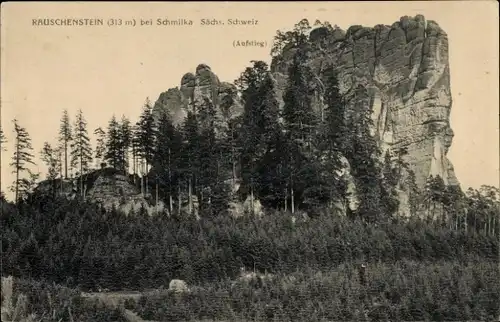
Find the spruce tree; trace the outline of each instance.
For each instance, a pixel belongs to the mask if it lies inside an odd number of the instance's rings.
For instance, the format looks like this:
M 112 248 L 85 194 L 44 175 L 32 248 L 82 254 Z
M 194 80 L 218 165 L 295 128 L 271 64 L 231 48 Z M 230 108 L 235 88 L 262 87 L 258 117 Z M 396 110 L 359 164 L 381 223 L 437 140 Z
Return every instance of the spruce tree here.
M 54 197 L 57 189 L 56 182 L 57 177 L 62 174 L 61 153 L 60 148 L 53 148 L 48 142 L 44 142 L 44 146 L 40 152 L 42 161 L 46 164 L 48 170 L 46 178 L 51 181 L 52 189 L 52 193 Z
M 172 215 L 173 211 L 173 197 L 176 189 L 174 189 L 178 175 L 177 167 L 181 152 L 182 138 L 175 127 L 170 117 L 167 113 L 163 113 L 160 118 L 158 124 L 158 130 L 156 134 L 156 144 L 155 153 L 153 161 L 153 169 L 158 182 L 158 188 L 164 193 L 168 195 L 169 210 Z
M 199 155 L 200 143 L 199 126 L 196 114 L 192 111 L 188 111 L 188 115 L 184 122 L 183 129 L 183 145 L 182 156 L 183 160 L 182 163 L 184 167 L 180 169 L 182 171 L 182 175 L 187 184 L 187 192 L 189 200 L 189 213 L 192 214 L 193 208 L 193 194 L 197 193 L 194 189 L 197 185 L 197 179 L 199 176 L 199 171 L 200 167 L 199 162 Z
M 382 194 L 382 174 L 379 160 L 381 154 L 376 140 L 371 134 L 370 130 L 373 125 L 371 105 L 367 103 L 368 93 L 366 88 L 360 85 L 354 90 L 353 95 L 350 99 L 353 110 L 349 117 L 346 135 L 348 142 L 344 148 L 344 153 L 351 166 L 352 173 L 355 179 L 360 201 L 357 213 L 360 217 L 370 221 L 381 219 L 380 215 L 387 215 L 381 204 Z
M 138 127 L 136 123 L 135 125 L 131 126 L 131 142 L 132 162 L 132 169 L 134 180 L 134 184 L 135 182 L 136 175 L 138 171 L 138 162 L 139 157 L 138 152 L 139 148 L 138 129 Z
M 156 127 L 151 104 L 149 99 L 147 99 L 139 119 L 136 125 L 135 139 L 137 144 L 137 154 L 141 160 L 142 170 L 141 183 L 145 188 L 145 192 L 148 193 L 148 177 L 149 167 L 153 160 L 155 147 Z M 144 184 L 144 178 L 146 179 Z
M 84 175 L 89 171 L 92 160 L 92 150 L 89 137 L 88 138 L 87 123 L 84 118 L 82 110 L 80 108 L 76 116 L 74 127 L 74 137 L 73 141 L 71 145 L 71 162 L 72 166 L 79 169 L 80 181 L 80 191 L 83 197 L 84 195 Z
M 126 175 L 128 173 L 129 155 L 129 150 L 132 144 L 132 130 L 131 125 L 129 119 L 124 116 L 123 115 L 120 123 L 119 132 L 121 140 L 120 148 L 122 149 L 120 154 L 121 158 L 120 162 L 123 166 Z
M 106 151 L 104 157 L 108 164 L 112 167 L 117 170 L 122 170 L 122 166 L 120 162 L 121 160 L 121 142 L 119 125 L 114 114 L 108 124 L 106 144 Z
M 72 130 L 68 113 L 69 112 L 65 109 L 62 116 L 60 124 L 59 135 L 59 141 L 64 153 L 64 176 L 66 180 L 68 177 L 68 161 L 69 150 L 72 138 Z
M 381 208 L 387 215 L 391 215 L 395 214 L 399 207 L 399 203 L 397 191 L 397 187 L 400 179 L 400 171 L 397 165 L 394 167 L 391 154 L 388 149 L 384 157 L 384 162 L 382 168 L 382 174 L 381 201 Z
M 345 202 L 345 194 L 346 184 L 338 174 L 343 170 L 341 159 L 343 147 L 345 143 L 344 135 L 345 131 L 345 122 L 344 118 L 345 102 L 340 92 L 338 79 L 333 67 L 330 66 L 325 73 L 325 86 L 324 97 L 325 109 L 322 111 L 320 123 L 312 137 L 312 149 L 313 153 L 305 169 L 306 175 L 310 175 L 309 183 L 305 188 L 304 197 L 310 207 L 320 204 L 331 204 L 338 200 Z
M 96 137 L 96 143 L 95 156 L 96 164 L 98 168 L 101 168 L 103 163 L 105 159 L 106 149 L 106 134 L 104 130 L 100 127 L 98 127 L 98 128 L 94 130 L 94 134 Z
M 33 150 L 30 137 L 25 128 L 21 127 L 16 119 L 13 120 L 14 126 L 14 131 L 15 135 L 14 139 L 15 143 L 14 148 L 14 153 L 10 165 L 13 169 L 12 173 L 14 173 L 16 177 L 11 189 L 15 194 L 15 200 L 17 203 L 20 199 L 27 191 L 33 182 L 29 179 L 35 179 L 36 177 L 27 166 L 29 164 L 36 165 L 33 161 L 34 156 L 32 153 Z M 27 173 L 30 178 L 28 179 L 22 177 L 23 173 Z
M 260 61 L 252 61 L 253 66 L 247 68 L 235 82 L 241 93 L 242 100 L 244 101 L 244 109 L 242 117 L 240 132 L 237 136 L 240 140 L 238 144 L 241 148 L 241 152 L 240 156 L 241 162 L 242 185 L 245 190 L 249 192 L 252 204 L 253 205 L 254 194 L 258 187 L 256 186 L 258 181 L 257 166 L 257 160 L 264 155 L 260 149 L 259 140 L 263 130 L 260 125 L 261 120 L 260 109 L 263 99 L 260 90 L 263 82 L 269 73 L 268 65 L 264 62 Z
M 299 49 L 294 56 L 293 61 L 289 69 L 289 75 L 287 87 L 283 97 L 284 102 L 283 113 L 283 119 L 285 124 L 287 153 L 284 157 L 286 164 L 285 169 L 289 177 L 288 184 L 291 200 L 291 209 L 293 213 L 297 205 L 296 199 L 302 198 L 301 194 L 307 188 L 308 184 L 305 178 L 310 177 L 312 169 L 308 166 L 312 160 L 313 156 L 313 148 L 312 143 L 316 130 L 317 123 L 317 118 L 312 108 L 312 103 L 311 98 L 312 90 L 310 86 L 312 79 L 312 75 L 309 69 L 305 64 L 305 59 L 304 52 Z
M 332 66 L 326 70 L 326 85 L 324 97 L 324 102 L 326 106 L 325 111 L 326 134 L 327 132 L 326 138 L 330 146 L 329 148 L 336 151 L 342 151 L 345 145 L 345 134 L 346 130 L 345 119 L 345 102 L 340 92 L 338 77 Z
M 258 141 L 257 150 L 258 151 L 256 163 L 257 173 L 257 191 L 264 204 L 271 206 L 276 207 L 284 197 L 283 192 L 284 187 L 282 179 L 279 174 L 278 170 L 282 165 L 281 158 L 278 156 L 283 152 L 279 143 L 282 137 L 282 128 L 279 119 L 279 103 L 276 97 L 274 80 L 269 72 L 260 85 L 258 91 L 259 96 L 262 100 L 256 111 L 260 132 L 255 133 Z
M 57 178 L 60 172 L 61 165 L 59 162 L 59 158 L 57 149 L 54 149 L 48 142 L 44 142 L 44 145 L 40 153 L 42 161 L 45 163 L 48 169 L 47 178 L 49 180 L 53 180 Z
M 5 144 L 7 141 L 7 140 L 1 127 L 0 128 L 0 152 L 2 151 L 6 151 Z
M 214 211 L 221 210 L 228 201 L 227 188 L 225 184 L 225 175 L 224 166 L 225 162 L 223 155 L 221 140 L 225 140 L 225 138 L 217 139 L 216 132 L 222 130 L 217 118 L 217 114 L 214 106 L 209 99 L 204 99 L 203 103 L 199 106 L 198 115 L 200 126 L 199 132 L 198 161 L 198 171 L 199 179 L 197 183 L 198 187 L 198 196 L 201 207 L 210 208 L 209 212 Z

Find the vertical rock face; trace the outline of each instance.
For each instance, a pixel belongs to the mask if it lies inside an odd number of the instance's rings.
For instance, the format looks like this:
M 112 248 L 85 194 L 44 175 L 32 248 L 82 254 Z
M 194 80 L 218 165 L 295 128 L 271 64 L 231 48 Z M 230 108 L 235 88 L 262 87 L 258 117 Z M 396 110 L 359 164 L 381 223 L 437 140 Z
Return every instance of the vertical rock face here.
M 448 35 L 433 21 L 427 21 L 421 14 L 414 17 L 403 17 L 392 25 L 378 25 L 374 27 L 352 26 L 346 31 L 321 27 L 311 31 L 309 41 L 311 48 L 307 62 L 315 75 L 313 105 L 319 115 L 325 108 L 322 98 L 324 93 L 324 72 L 330 64 L 338 72 L 341 92 L 352 99 L 346 113 L 356 114 L 356 106 L 370 104 L 374 126 L 371 133 L 378 139 L 382 153 L 389 149 L 394 154 L 398 151 L 407 150 L 403 158 L 414 173 L 417 186 L 423 188 L 429 175 L 440 175 L 447 185 L 459 185 L 451 163 L 446 156 L 454 135 L 449 120 L 452 102 L 450 87 L 450 73 L 448 59 Z M 193 111 L 197 105 L 207 100 L 214 104 L 219 118 L 226 121 L 242 113 L 243 107 L 237 96 L 237 89 L 233 84 L 220 81 L 207 64 L 199 64 L 194 73 L 187 73 L 181 78 L 180 87 L 168 90 L 160 95 L 154 107 L 155 115 L 167 110 L 178 125 L 189 111 Z M 294 48 L 285 48 L 280 56 L 273 58 L 271 69 L 276 85 L 276 95 L 281 102 L 286 85 L 288 69 L 294 54 Z M 403 205 L 399 212 L 408 213 L 408 193 L 403 187 L 399 194 Z M 365 89 L 358 94 L 360 86 Z M 357 204 L 354 198 L 350 203 Z
M 380 25 L 370 28 L 359 26 L 352 26 L 345 32 L 339 29 L 330 30 L 323 27 L 315 29 L 309 34 L 312 50 L 307 62 L 317 76 L 320 85 L 325 67 L 331 64 L 338 73 L 342 93 L 348 94 L 359 85 L 363 85 L 370 94 L 374 125 L 373 134 L 377 136 L 382 150 L 390 149 L 396 151 L 404 147 L 408 152 L 404 157 L 415 174 L 417 186 L 423 187 L 429 175 L 440 175 L 448 185 L 458 185 L 451 163 L 446 156 L 454 135 L 449 122 L 450 110 L 452 103 L 450 88 L 450 75 L 448 59 L 448 35 L 433 21 L 426 21 L 422 15 L 414 17 L 403 17 L 391 26 Z M 286 81 L 286 74 L 295 50 L 291 49 L 284 51 L 280 58 L 274 59 L 271 68 L 282 89 Z M 319 112 L 323 107 L 320 99 L 315 99 L 316 108 Z M 318 86 L 318 96 L 322 95 L 321 86 Z
M 229 119 L 238 115 L 242 112 L 242 107 L 237 98 L 237 91 L 236 86 L 230 83 L 219 81 L 218 77 L 212 72 L 210 67 L 204 64 L 197 65 L 195 73 L 187 73 L 181 79 L 181 83 L 180 88 L 173 88 L 161 93 L 154 106 L 153 113 L 157 116 L 166 110 L 172 117 L 175 124 L 181 123 L 187 115 L 188 111 L 192 111 L 200 104 L 207 100 L 213 104 L 221 119 Z

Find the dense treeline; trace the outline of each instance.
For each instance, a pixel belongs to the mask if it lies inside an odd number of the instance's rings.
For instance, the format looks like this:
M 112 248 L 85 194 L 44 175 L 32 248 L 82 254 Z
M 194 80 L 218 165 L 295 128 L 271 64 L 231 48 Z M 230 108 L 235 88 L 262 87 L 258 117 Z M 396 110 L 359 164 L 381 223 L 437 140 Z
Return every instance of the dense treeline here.
M 159 215 L 151 217 L 144 212 L 127 216 L 116 211 L 106 212 L 95 205 L 85 204 L 75 200 L 68 202 L 62 200 L 58 203 L 40 203 L 38 207 L 23 204 L 17 209 L 4 209 L 2 215 L 2 252 L 3 274 L 31 277 L 84 288 L 134 289 L 166 286 L 172 278 L 179 278 L 195 284 L 235 277 L 242 266 L 262 271 L 289 273 L 307 268 L 328 270 L 346 262 L 379 262 L 392 263 L 403 259 L 426 261 L 448 260 L 493 262 L 498 260 L 498 241 L 495 236 L 462 231 L 416 221 L 403 224 L 398 222 L 375 225 L 325 214 L 311 220 L 291 222 L 289 217 L 279 213 L 260 219 L 249 217 L 235 219 L 222 215 L 199 221 Z

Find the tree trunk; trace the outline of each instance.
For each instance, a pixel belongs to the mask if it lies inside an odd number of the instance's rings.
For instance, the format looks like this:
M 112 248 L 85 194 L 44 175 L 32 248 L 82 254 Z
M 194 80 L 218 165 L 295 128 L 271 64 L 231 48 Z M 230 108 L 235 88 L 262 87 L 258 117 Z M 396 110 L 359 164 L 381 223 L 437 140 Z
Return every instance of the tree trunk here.
M 143 162 L 141 159 L 140 169 L 141 168 L 140 170 L 141 174 L 140 172 L 141 188 L 141 194 L 144 198 L 144 174 L 143 167 L 144 169 Z
M 285 186 L 284 202 L 284 211 L 287 212 L 287 206 L 288 192 L 288 188 L 286 187 Z
M 236 166 L 235 161 L 234 142 L 234 133 L 235 132 L 231 131 L 231 154 L 232 172 L 232 178 L 233 186 L 234 188 L 236 177 Z
M 15 193 L 15 202 L 18 203 L 19 193 L 19 173 L 20 169 L 19 144 L 19 140 L 16 140 L 16 174 Z
M 145 170 L 144 174 L 145 180 L 144 186 L 145 184 L 145 192 L 147 196 L 148 192 L 148 163 L 146 160 L 145 165 Z
M 254 197 L 253 184 L 253 180 L 252 178 L 251 193 L 251 215 L 253 216 L 255 214 L 254 205 Z
M 158 181 L 157 179 L 156 186 L 156 200 L 155 204 L 156 208 L 156 213 L 158 213 L 158 205 L 159 197 L 159 193 L 158 189 L 159 189 Z
M 132 164 L 133 170 L 133 182 L 135 186 L 136 183 L 136 161 L 137 163 L 136 159 L 136 155 L 135 148 L 133 148 L 132 152 L 133 156 L 132 154 L 133 160 Z
M 468 229 L 467 225 L 468 225 L 467 221 L 468 213 L 467 209 L 465 209 L 464 214 L 464 232 L 467 233 L 467 229 Z
M 169 201 L 169 214 L 171 215 L 173 211 L 173 198 L 171 193 L 170 192 Z
M 182 204 L 181 191 L 180 183 L 179 181 L 178 188 L 178 214 L 180 217 Z
M 192 213 L 193 206 L 192 201 L 192 176 L 191 176 L 188 181 L 188 211 L 191 216 Z
M 64 142 L 65 158 L 65 179 L 69 178 L 68 177 L 68 173 L 67 160 L 68 156 L 67 149 L 67 141 L 66 138 Z
M 83 153 L 82 144 L 80 147 L 80 188 L 82 199 L 83 197 Z

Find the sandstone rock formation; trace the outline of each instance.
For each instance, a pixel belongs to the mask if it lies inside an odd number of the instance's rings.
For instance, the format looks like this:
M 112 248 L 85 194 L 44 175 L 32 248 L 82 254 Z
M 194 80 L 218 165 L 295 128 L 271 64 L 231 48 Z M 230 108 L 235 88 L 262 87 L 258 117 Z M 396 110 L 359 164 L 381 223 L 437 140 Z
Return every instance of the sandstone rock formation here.
M 402 156 L 403 160 L 414 173 L 417 187 L 422 189 L 430 175 L 440 175 L 447 185 L 459 185 L 451 163 L 446 156 L 454 135 L 449 120 L 451 107 L 450 74 L 448 58 L 448 40 L 446 32 L 435 22 L 426 20 L 423 16 L 404 17 L 391 25 L 378 25 L 374 27 L 352 26 L 346 31 L 337 28 L 320 27 L 312 30 L 309 35 L 311 49 L 307 62 L 315 75 L 315 94 L 313 98 L 314 109 L 321 115 L 325 107 L 322 99 L 324 91 L 324 70 L 331 64 L 338 72 L 341 92 L 351 100 L 346 113 L 355 114 L 355 105 L 368 105 L 373 111 L 372 117 L 374 123 L 372 134 L 376 137 L 382 151 L 390 150 L 393 155 L 406 151 Z M 160 95 L 154 107 L 155 116 L 166 110 L 178 125 L 190 111 L 207 99 L 215 105 L 219 118 L 226 121 L 242 113 L 242 105 L 238 99 L 235 85 L 220 81 L 207 65 L 200 64 L 194 73 L 187 73 L 182 77 L 180 88 L 170 89 Z M 273 57 L 271 69 L 276 85 L 276 95 L 281 102 L 287 79 L 288 68 L 294 54 L 294 49 L 285 47 L 280 55 Z M 339 209 L 348 207 L 354 210 L 357 206 L 356 190 L 347 161 L 344 175 L 349 184 L 350 199 L 347 205 L 337 205 Z M 409 188 L 403 184 L 399 187 L 400 214 L 409 215 Z M 366 90 L 359 94 L 357 90 L 360 85 Z M 230 212 L 239 212 L 234 204 Z M 403 173 L 403 177 L 407 178 L 409 173 Z
M 201 104 L 206 98 L 213 104 L 218 113 L 218 117 L 223 120 L 227 120 L 236 116 L 242 112 L 242 106 L 237 98 L 237 90 L 235 85 L 227 82 L 221 82 L 216 75 L 212 72 L 210 67 L 204 64 L 197 65 L 195 73 L 187 73 L 181 79 L 181 83 L 180 88 L 173 88 L 161 93 L 153 108 L 153 113 L 157 118 L 162 113 L 166 111 L 171 115 L 175 124 L 179 124 L 186 117 L 189 110 L 193 111 L 197 104 Z
M 308 63 L 317 76 L 319 86 L 317 96 L 321 96 L 323 71 L 327 65 L 332 64 L 339 74 L 341 91 L 347 95 L 360 84 L 368 88 L 373 115 L 374 126 L 373 133 L 378 137 L 382 150 L 390 148 L 394 151 L 404 147 L 408 152 L 404 159 L 415 173 L 417 185 L 422 189 L 429 175 L 440 175 L 447 185 L 459 185 L 451 163 L 446 157 L 454 135 L 449 122 L 451 104 L 450 77 L 448 58 L 448 40 L 446 32 L 442 30 L 436 22 L 426 20 L 421 14 L 414 17 L 403 17 L 391 26 L 380 25 L 370 28 L 359 26 L 352 26 L 345 32 L 338 28 L 331 30 L 325 27 L 316 28 L 310 34 L 310 41 L 313 48 Z M 271 68 L 282 89 L 286 83 L 286 75 L 294 50 L 284 50 L 282 55 L 273 60 Z M 323 107 L 321 101 L 318 97 L 314 102 L 319 113 Z
M 137 212 L 143 207 L 149 215 L 164 211 L 165 207 L 163 203 L 156 205 L 150 205 L 147 201 L 147 196 L 140 191 L 140 188 L 133 184 L 133 180 L 128 176 L 112 168 L 107 168 L 93 171 L 84 175 L 84 194 L 86 199 L 101 204 L 106 210 L 111 210 L 113 207 L 126 213 Z M 49 195 L 53 192 L 71 199 L 82 194 L 79 190 L 79 183 L 80 177 L 61 181 L 60 179 L 43 181 L 36 187 L 35 192 L 45 195 Z
M 189 292 L 189 289 L 186 282 L 182 280 L 176 279 L 174 279 L 170 281 L 169 286 L 169 291 L 172 291 L 178 293 Z

